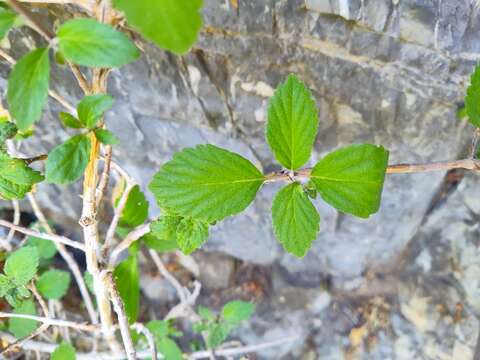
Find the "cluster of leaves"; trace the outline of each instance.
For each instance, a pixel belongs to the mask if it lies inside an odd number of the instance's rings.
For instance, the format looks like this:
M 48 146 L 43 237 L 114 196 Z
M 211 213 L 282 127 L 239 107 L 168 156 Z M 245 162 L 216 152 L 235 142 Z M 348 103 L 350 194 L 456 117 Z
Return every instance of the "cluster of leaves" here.
M 290 75 L 278 88 L 269 103 L 266 139 L 279 163 L 287 170 L 283 172 L 291 177 L 292 182 L 277 193 L 272 206 L 272 217 L 275 234 L 285 250 L 299 257 L 303 257 L 311 246 L 319 231 L 320 216 L 309 198 L 315 198 L 318 191 L 323 200 L 342 212 L 363 218 L 367 218 L 378 210 L 388 161 L 388 153 L 383 147 L 367 144 L 348 146 L 332 152 L 319 161 L 310 172 L 310 183 L 304 184 L 297 176 L 297 172 L 310 158 L 318 127 L 318 117 L 315 103 L 309 89 L 294 75 Z M 259 189 L 269 178 L 261 173 L 251 162 L 239 155 L 212 145 L 200 145 L 194 148 L 188 148 L 174 155 L 173 159 L 165 164 L 155 176 L 149 186 L 164 214 L 152 227 L 152 231 L 158 238 L 177 242 L 178 247 L 187 254 L 202 245 L 207 239 L 209 225 L 241 212 L 253 201 Z
M 202 306 L 198 307 L 198 313 L 202 320 L 196 323 L 195 323 L 193 328 L 195 332 L 204 334 L 207 347 L 214 349 L 223 343 L 228 337 L 232 330 L 236 328 L 244 321 L 248 320 L 254 312 L 255 308 L 253 304 L 239 300 L 235 300 L 225 304 L 219 314 L 215 314 L 212 310 Z

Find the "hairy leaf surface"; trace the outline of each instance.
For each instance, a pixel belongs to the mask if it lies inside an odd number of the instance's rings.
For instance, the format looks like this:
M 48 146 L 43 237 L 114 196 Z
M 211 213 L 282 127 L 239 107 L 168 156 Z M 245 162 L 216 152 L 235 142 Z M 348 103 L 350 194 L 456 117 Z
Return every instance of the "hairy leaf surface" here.
M 11 279 L 18 285 L 24 285 L 28 283 L 35 275 L 37 271 L 39 262 L 39 258 L 38 253 L 36 248 L 28 246 L 24 246 L 9 255 L 7 259 L 4 267 L 4 271 L 7 276 Z
M 332 152 L 319 161 L 312 170 L 311 178 L 322 198 L 339 211 L 364 218 L 378 211 L 380 205 L 381 197 L 386 170 L 388 163 L 388 152 L 383 147 L 367 144 L 353 145 Z
M 90 128 L 94 128 L 101 116 L 108 110 L 113 106 L 113 98 L 106 94 L 97 94 L 93 95 L 85 96 L 80 102 L 77 107 L 78 117 L 81 122 L 85 127 Z
M 50 300 L 56 300 L 60 299 L 67 293 L 70 283 L 71 276 L 69 272 L 53 269 L 51 269 L 43 273 L 39 278 L 36 285 L 41 295 L 45 298 Z
M 273 201 L 272 210 L 272 216 L 274 231 L 277 238 L 283 246 L 285 250 L 298 257 L 303 257 L 311 247 L 313 241 L 316 239 L 319 229 L 320 218 L 317 211 L 299 183 L 293 183 L 280 190 Z
M 270 101 L 268 109 L 268 120 L 266 130 L 266 138 L 277 160 L 285 167 L 292 170 L 296 170 L 303 165 L 309 160 L 312 148 L 317 134 L 318 126 L 318 115 L 314 99 L 310 91 L 295 75 L 291 74 L 282 85 L 278 87 Z
M 183 218 L 178 225 L 176 230 L 177 232 L 177 238 L 176 238 L 178 246 L 182 251 L 184 253 L 188 255 L 195 250 L 199 248 L 207 241 L 208 235 L 208 224 L 199 220 L 191 218 Z

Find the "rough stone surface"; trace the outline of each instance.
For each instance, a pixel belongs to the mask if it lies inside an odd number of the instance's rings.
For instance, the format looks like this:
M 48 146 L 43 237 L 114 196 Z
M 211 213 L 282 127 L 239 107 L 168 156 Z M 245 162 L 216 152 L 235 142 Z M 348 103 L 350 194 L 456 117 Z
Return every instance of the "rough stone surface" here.
M 108 115 L 108 124 L 123 142 L 115 148 L 115 159 L 146 187 L 153 173 L 177 151 L 184 147 L 207 142 L 241 153 L 267 172 L 278 168 L 264 140 L 267 102 L 275 87 L 292 71 L 311 87 L 319 106 L 319 132 L 311 165 L 330 150 L 352 143 L 367 142 L 381 144 L 390 150 L 390 163 L 436 161 L 464 157 L 473 128 L 455 118 L 473 67 L 480 58 L 480 5 L 474 0 L 243 0 L 237 1 L 205 0 L 205 26 L 199 42 L 191 53 L 180 59 L 146 44 L 144 58 L 112 74 L 109 89 L 116 99 L 115 107 Z M 284 253 L 273 237 L 269 211 L 277 186 L 264 186 L 255 202 L 243 213 L 214 227 L 205 249 L 230 255 L 246 262 L 272 267 L 270 300 L 259 307 L 259 314 L 237 335 L 247 343 L 295 334 L 302 340 L 262 353 L 262 358 L 281 359 L 472 359 L 479 329 L 480 293 L 480 253 L 477 240 L 480 210 L 478 176 L 469 175 L 447 192 L 439 191 L 445 183 L 445 172 L 387 176 L 381 210 L 366 221 L 339 214 L 323 202 L 316 202 L 321 215 L 321 232 L 310 253 L 301 260 Z M 78 184 L 67 188 L 41 184 L 39 194 L 40 202 L 58 219 L 75 220 L 79 213 Z M 27 140 L 24 150 L 33 154 L 49 149 L 68 136 L 55 119 L 60 106 L 52 100 L 37 131 L 42 140 Z M 67 71 L 57 69 L 51 85 L 73 101 L 81 95 Z M 26 42 L 12 43 L 14 53 L 24 52 Z M 5 90 L 7 67 L 2 65 L 0 87 Z M 150 287 L 149 279 L 142 286 Z

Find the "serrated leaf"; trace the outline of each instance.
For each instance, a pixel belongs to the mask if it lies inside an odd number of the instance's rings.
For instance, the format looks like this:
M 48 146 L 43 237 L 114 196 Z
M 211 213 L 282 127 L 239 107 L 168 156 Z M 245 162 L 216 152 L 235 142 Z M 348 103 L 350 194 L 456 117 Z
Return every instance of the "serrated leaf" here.
M 342 212 L 365 218 L 378 211 L 380 205 L 381 197 L 386 170 L 388 163 L 388 152 L 381 146 L 365 144 L 361 145 L 352 145 L 332 152 L 319 161 L 312 170 L 311 178 L 323 200 Z
M 82 123 L 74 116 L 69 113 L 63 112 L 59 112 L 59 117 L 64 126 L 70 128 L 76 129 L 80 129 L 84 127 Z
M 182 360 L 184 359 L 181 351 L 177 344 L 171 339 L 167 337 L 164 337 L 159 340 L 157 344 L 158 350 L 164 357 L 165 359 L 172 360 Z
M 0 40 L 4 38 L 7 34 L 9 30 L 13 27 L 17 18 L 17 17 L 16 13 L 8 9 L 4 8 L 0 8 Z
M 45 104 L 47 100 L 48 95 L 50 72 L 50 67 L 48 53 L 48 49 L 44 48 L 39 48 L 28 53 L 21 58 L 14 66 L 10 74 L 8 82 L 7 101 L 9 106 L 9 110 L 20 130 L 24 131 L 28 130 L 33 123 L 40 119 Z
M 235 300 L 225 304 L 222 310 L 222 315 L 225 321 L 233 325 L 237 325 L 243 321 L 249 319 L 253 313 L 255 309 L 255 307 L 252 303 L 239 300 Z
M 145 235 L 142 239 L 148 247 L 162 252 L 166 252 L 174 250 L 178 248 L 177 239 L 177 235 L 176 234 L 178 225 L 183 218 L 180 216 L 168 213 L 166 213 L 157 220 L 153 222 L 150 226 L 151 232 Z
M 465 111 L 468 116 L 470 123 L 477 127 L 480 127 L 480 63 L 475 68 L 471 76 L 470 80 L 470 84 L 467 90 L 465 100 Z
M 299 183 L 293 183 L 280 190 L 274 199 L 272 207 L 272 218 L 275 235 L 286 251 L 298 257 L 303 257 L 311 247 L 312 243 L 316 238 L 319 230 L 320 216 Z
M 91 144 L 90 139 L 84 135 L 76 135 L 68 140 L 64 143 L 56 147 L 49 153 L 45 168 L 46 178 L 47 182 L 62 184 L 74 182 L 81 177 L 88 163 L 90 154 Z
M 207 339 L 207 346 L 210 348 L 215 348 L 219 346 L 225 341 L 229 334 L 230 330 L 228 325 L 227 324 L 219 323 L 220 324 L 215 324 L 210 327 Z
M 138 185 L 135 185 L 130 191 L 128 196 L 127 201 L 121 215 L 120 221 L 121 225 L 131 227 L 135 227 L 144 223 L 148 219 L 148 214 L 149 204 L 144 194 Z
M 264 181 L 264 176 L 252 163 L 239 155 L 212 145 L 200 145 L 194 148 L 188 148 L 174 155 L 173 159 L 165 164 L 154 177 L 149 187 L 161 208 L 168 208 L 185 217 L 192 217 L 210 223 L 238 213 L 244 210 L 254 199 L 258 190 Z
M 199 0 L 180 1 L 176 0 L 137 0 L 133 2 L 129 0 L 114 0 L 113 3 L 115 7 L 125 13 L 128 23 L 138 30 L 146 38 L 152 41 L 160 47 L 174 52 L 178 54 L 186 53 L 195 42 L 202 25 L 202 21 L 200 11 L 203 1 Z
M 115 145 L 119 143 L 120 141 L 118 137 L 108 130 L 104 129 L 96 129 L 95 131 L 95 135 L 98 141 L 103 144 L 106 145 Z
M 183 253 L 188 255 L 203 245 L 207 241 L 208 235 L 208 224 L 204 222 L 191 218 L 183 218 L 177 227 L 177 238 L 176 238 L 178 246 Z
M 52 241 L 31 236 L 27 236 L 26 246 L 32 246 L 36 248 L 40 259 L 50 259 L 54 257 L 57 252 L 57 247 Z M 29 227 L 40 232 L 44 232 L 44 230 L 39 223 L 35 223 Z
M 64 342 L 58 346 L 52 354 L 51 356 L 51 360 L 74 360 L 76 359 L 75 348 L 69 343 Z
M 24 285 L 28 283 L 35 275 L 37 271 L 39 262 L 38 252 L 35 247 L 25 246 L 10 254 L 6 261 L 4 268 L 4 273 L 18 285 Z
M 59 49 L 66 58 L 79 65 L 90 67 L 120 67 L 135 60 L 139 57 L 140 53 L 133 43 L 122 33 L 105 24 L 100 23 L 92 19 L 83 18 L 70 20 L 61 25 L 57 33 Z
M 25 160 L 10 158 L 6 152 L 0 150 L 0 197 L 7 200 L 24 198 L 25 194 L 31 191 L 33 185 L 40 182 L 44 179 L 40 173 L 32 169 L 26 164 Z
M 137 257 L 134 255 L 130 255 L 127 259 L 118 264 L 114 271 L 115 282 L 125 307 L 125 311 L 130 324 L 133 324 L 137 319 L 139 310 L 140 294 L 140 276 L 138 268 Z
M 36 329 L 38 322 L 34 320 L 19 318 L 9 318 L 9 330 L 17 339 L 22 338 L 29 335 Z M 12 311 L 16 314 L 36 315 L 36 309 L 33 300 L 29 299 L 24 301 Z
M 157 237 L 153 234 L 152 233 L 148 233 L 141 238 L 141 241 L 149 248 L 155 250 L 159 252 L 170 252 L 175 250 L 179 248 L 177 244 L 176 239 L 172 240 L 169 240 L 161 239 Z
M 94 95 L 85 96 L 80 102 L 77 107 L 78 117 L 81 123 L 86 127 L 91 129 L 95 127 L 97 122 L 103 115 L 103 114 L 113 106 L 113 98 L 106 94 L 96 94 Z
M 268 120 L 266 128 L 266 138 L 277 160 L 285 167 L 292 170 L 298 169 L 309 160 L 311 152 L 318 130 L 318 116 L 315 102 L 310 91 L 295 75 L 291 74 L 287 78 L 285 82 L 279 86 L 270 100 L 268 108 Z
M 44 298 L 49 299 L 56 300 L 60 299 L 67 293 L 70 283 L 71 277 L 69 272 L 53 269 L 45 272 L 40 276 L 36 283 L 36 285 L 40 293 Z
M 8 121 L 8 117 L 7 116 L 7 121 L 3 122 L 0 123 L 0 145 L 2 146 L 2 150 L 6 150 L 6 148 L 4 145 L 5 141 L 14 137 L 18 133 L 18 129 L 16 125 L 13 123 Z

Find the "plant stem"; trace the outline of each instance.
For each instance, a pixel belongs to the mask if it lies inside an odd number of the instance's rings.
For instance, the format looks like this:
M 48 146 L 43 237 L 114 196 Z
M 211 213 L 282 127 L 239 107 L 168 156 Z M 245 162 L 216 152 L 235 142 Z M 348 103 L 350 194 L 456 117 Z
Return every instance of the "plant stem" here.
M 98 330 L 98 325 L 86 324 L 79 323 L 63 320 L 53 319 L 46 317 L 42 317 L 31 315 L 23 314 L 19 314 L 0 312 L 0 318 L 18 318 L 32 320 L 40 322 L 47 325 L 47 324 L 51 326 L 68 327 L 84 331 L 94 332 Z

